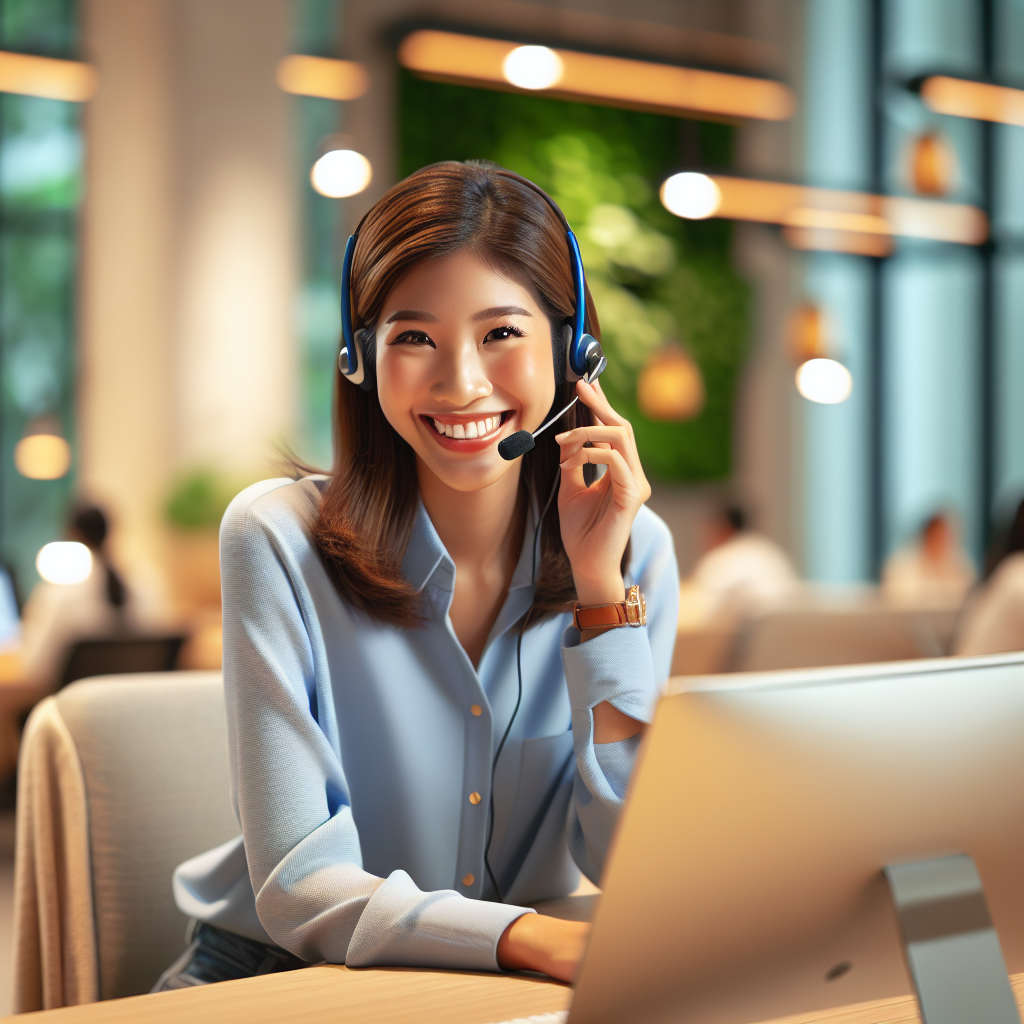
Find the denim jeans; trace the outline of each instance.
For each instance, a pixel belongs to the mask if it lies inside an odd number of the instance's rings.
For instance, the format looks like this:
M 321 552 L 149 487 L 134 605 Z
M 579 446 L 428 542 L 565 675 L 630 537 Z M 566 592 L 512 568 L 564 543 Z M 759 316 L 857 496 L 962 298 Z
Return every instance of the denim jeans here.
M 297 969 L 309 966 L 307 962 L 281 948 L 264 944 L 204 923 L 197 923 L 191 940 L 182 954 L 161 976 L 151 991 L 158 992 Z

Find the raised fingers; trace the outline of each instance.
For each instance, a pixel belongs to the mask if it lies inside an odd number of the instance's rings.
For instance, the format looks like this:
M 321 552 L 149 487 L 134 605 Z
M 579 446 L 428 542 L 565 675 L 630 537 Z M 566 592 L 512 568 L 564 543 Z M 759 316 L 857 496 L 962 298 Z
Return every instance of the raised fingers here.
M 581 400 L 598 418 L 602 424 L 621 426 L 629 426 L 628 422 L 613 409 L 603 391 L 598 380 L 592 385 L 581 379 L 577 384 L 577 391 Z
M 631 499 L 637 500 L 637 505 L 642 499 L 643 487 L 621 454 L 614 449 L 594 448 L 581 448 L 578 452 L 561 462 L 560 469 L 564 472 L 578 471 L 586 464 L 606 464 L 613 486 L 613 491 Z
M 580 427 L 556 436 L 561 449 L 560 461 L 574 455 L 588 443 L 601 448 L 611 447 L 623 456 L 645 495 L 644 500 L 649 496 L 649 488 L 639 458 L 633 434 L 628 422 L 620 426 L 599 425 Z

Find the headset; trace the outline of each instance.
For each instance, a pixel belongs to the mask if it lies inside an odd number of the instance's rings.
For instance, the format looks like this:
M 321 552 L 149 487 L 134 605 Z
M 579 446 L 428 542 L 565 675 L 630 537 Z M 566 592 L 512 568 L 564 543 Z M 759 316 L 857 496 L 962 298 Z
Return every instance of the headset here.
M 493 172 L 518 182 L 540 196 L 555 214 L 566 233 L 574 292 L 574 310 L 571 322 L 560 331 L 559 348 L 564 348 L 564 357 L 557 351 L 555 363 L 556 381 L 574 382 L 583 379 L 592 384 L 608 365 L 600 343 L 591 333 L 586 300 L 588 294 L 579 243 L 564 214 L 551 197 L 537 185 L 516 173 L 503 169 L 497 169 Z M 361 223 L 347 240 L 342 269 L 341 294 L 342 339 L 338 359 L 338 366 L 342 376 L 365 391 L 375 389 L 375 328 L 353 331 L 351 295 L 351 268 Z M 523 691 L 521 654 L 525 622 L 517 637 L 516 650 L 518 690 L 516 704 L 497 748 L 492 764 L 492 779 L 488 816 L 488 832 L 484 853 L 485 867 L 499 901 L 504 900 L 488 859 L 494 824 L 493 801 L 493 780 L 498 762 L 521 706 Z M 521 429 L 505 439 L 497 446 L 501 457 L 511 462 L 534 447 L 536 437 L 567 412 L 579 398 L 575 398 L 533 433 Z M 559 477 L 556 473 L 555 481 L 538 520 L 533 544 L 532 581 L 536 581 L 537 550 L 544 518 L 557 491 Z
M 600 342 L 589 333 L 590 327 L 586 301 L 587 287 L 578 241 L 562 211 L 546 192 L 527 179 L 513 172 L 502 169 L 493 172 L 518 182 L 539 195 L 556 215 L 566 232 L 574 291 L 574 311 L 571 324 L 563 326 L 559 347 L 564 347 L 565 355 L 556 359 L 556 377 L 571 382 L 584 378 L 591 382 L 599 376 L 607 364 Z M 338 359 L 338 366 L 342 376 L 365 391 L 375 388 L 375 328 L 353 331 L 351 293 L 351 268 L 361 223 L 347 240 L 342 269 L 341 292 L 341 315 L 342 339 Z M 562 411 L 534 434 L 539 433 L 567 410 Z M 512 458 L 526 453 L 531 445 Z

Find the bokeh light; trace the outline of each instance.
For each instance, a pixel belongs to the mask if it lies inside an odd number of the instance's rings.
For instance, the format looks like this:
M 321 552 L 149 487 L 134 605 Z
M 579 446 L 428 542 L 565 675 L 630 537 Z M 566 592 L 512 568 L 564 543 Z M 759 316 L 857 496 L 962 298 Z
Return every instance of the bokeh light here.
M 66 439 L 56 434 L 39 433 L 29 435 L 21 439 L 15 447 L 14 454 L 15 465 L 20 474 L 26 478 L 40 480 L 54 480 L 63 477 L 69 470 L 72 458 L 71 448 Z
M 339 149 L 329 151 L 317 160 L 311 170 L 310 178 L 314 189 L 322 195 L 333 198 L 340 198 L 354 195 L 364 190 L 369 184 L 372 178 L 372 168 L 368 159 L 356 151 L 348 149 Z
M 520 46 L 511 51 L 502 61 L 502 72 L 506 80 L 517 87 L 532 90 L 539 90 L 549 88 L 557 84 L 563 74 L 563 64 L 557 53 L 547 47 L 541 46 Z
M 673 214 L 688 219 L 705 219 L 714 215 L 721 203 L 721 193 L 717 184 L 709 176 L 695 172 L 683 172 L 671 176 L 662 185 L 660 194 L 663 205 Z
M 848 369 L 836 360 L 824 358 L 815 358 L 803 363 L 797 371 L 796 378 L 797 387 L 801 395 L 811 401 L 822 404 L 837 404 L 846 400 L 852 392 L 852 377 Z
M 36 567 L 43 580 L 56 585 L 72 585 L 83 582 L 91 573 L 93 561 L 91 552 L 87 546 L 79 542 L 71 541 L 58 541 L 45 544 L 37 554 Z
M 638 405 L 645 416 L 652 420 L 675 422 L 692 419 L 703 410 L 705 399 L 705 389 L 702 375 L 698 366 L 689 354 L 681 349 L 672 347 L 663 351 L 650 360 L 638 377 L 637 390 Z

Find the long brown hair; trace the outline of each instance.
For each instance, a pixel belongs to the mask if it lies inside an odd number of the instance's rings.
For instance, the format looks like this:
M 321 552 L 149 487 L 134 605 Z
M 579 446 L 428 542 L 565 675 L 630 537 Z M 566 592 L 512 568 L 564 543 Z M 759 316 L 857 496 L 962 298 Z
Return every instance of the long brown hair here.
M 352 264 L 351 297 L 354 329 L 375 327 L 390 290 L 417 265 L 467 249 L 530 291 L 550 319 L 554 340 L 573 314 L 574 294 L 565 228 L 543 198 L 526 185 L 491 165 L 448 162 L 423 168 L 392 188 L 369 212 L 360 226 Z M 418 500 L 415 452 L 384 417 L 375 388 L 367 392 L 349 383 L 336 369 L 334 419 L 334 467 L 311 531 L 329 575 L 343 598 L 376 620 L 408 628 L 422 623 L 419 594 L 401 574 L 401 563 L 411 536 Z M 531 622 L 565 610 L 576 598 L 571 568 L 561 537 L 557 501 L 551 501 L 542 525 L 534 602 L 527 619 Z M 559 453 L 552 429 L 539 436 L 536 447 L 524 457 L 520 486 L 541 511 L 557 482 Z M 589 411 L 579 402 L 564 419 L 566 428 L 592 423 Z M 571 401 L 576 386 L 558 383 L 550 415 Z M 599 337 L 598 321 L 589 292 L 586 297 L 591 333 Z

